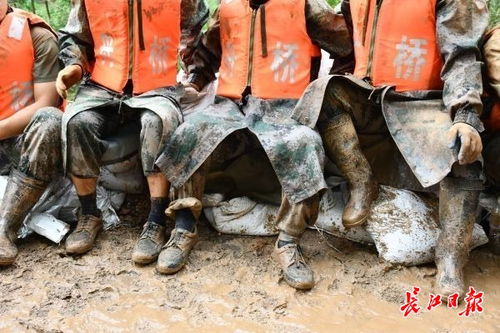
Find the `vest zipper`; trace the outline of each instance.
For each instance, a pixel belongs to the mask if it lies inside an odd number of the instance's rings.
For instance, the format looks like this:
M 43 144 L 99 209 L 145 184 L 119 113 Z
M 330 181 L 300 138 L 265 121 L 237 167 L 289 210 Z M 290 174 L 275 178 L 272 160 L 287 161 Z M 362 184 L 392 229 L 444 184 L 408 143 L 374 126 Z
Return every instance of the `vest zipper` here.
M 255 27 L 256 17 L 258 9 L 252 9 L 252 13 L 250 30 L 249 43 L 250 41 L 249 48 L 248 70 L 247 83 L 247 87 L 251 87 L 252 79 L 253 64 L 254 48 L 254 39 Z
M 128 79 L 132 79 L 133 74 L 134 60 L 134 32 L 133 34 L 134 26 L 133 14 L 134 12 L 134 0 L 128 0 L 128 14 L 129 18 L 128 22 L 129 26 L 128 36 L 129 40 L 128 50 L 129 54 L 129 59 L 128 68 L 129 72 L 128 75 Z
M 372 77 L 373 58 L 375 46 L 375 41 L 377 26 L 379 15 L 379 13 L 383 0 L 376 0 L 376 5 L 374 19 L 372 25 L 371 37 L 370 41 L 369 58 L 368 57 L 367 71 L 366 76 L 371 79 Z

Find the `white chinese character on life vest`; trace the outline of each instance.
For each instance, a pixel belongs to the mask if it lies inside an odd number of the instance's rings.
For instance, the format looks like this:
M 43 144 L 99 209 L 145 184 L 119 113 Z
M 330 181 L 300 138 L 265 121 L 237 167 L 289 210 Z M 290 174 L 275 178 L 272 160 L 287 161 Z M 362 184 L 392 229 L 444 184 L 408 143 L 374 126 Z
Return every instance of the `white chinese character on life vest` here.
M 114 65 L 112 57 L 112 55 L 114 51 L 114 40 L 112 36 L 108 34 L 104 33 L 102 34 L 101 35 L 101 45 L 99 49 L 99 54 L 102 58 L 103 60 L 103 64 L 106 65 L 106 62 L 109 67 L 113 67 Z
M 396 45 L 397 54 L 393 62 L 393 64 L 396 70 L 396 78 L 411 79 L 415 81 L 419 80 L 421 72 L 421 68 L 426 64 L 425 54 L 426 56 L 428 50 L 424 47 L 428 44 L 428 41 L 424 39 L 410 39 L 406 36 L 402 36 L 401 43 Z
M 167 52 L 168 48 L 168 44 L 171 38 L 167 37 L 159 38 L 158 36 L 154 36 L 154 40 L 150 48 L 149 62 L 152 67 L 152 71 L 154 75 L 158 75 L 163 73 L 167 71 L 167 59 L 168 55 Z
M 295 83 L 295 72 L 298 67 L 296 52 L 298 49 L 298 44 L 282 44 L 281 42 L 277 42 L 275 47 L 273 51 L 274 58 L 270 68 L 274 73 L 274 82 L 282 82 Z
M 23 82 L 13 81 L 11 89 L 10 87 L 10 92 L 12 100 L 11 105 L 11 109 L 17 112 L 21 109 L 25 107 L 32 101 L 33 97 L 33 90 L 31 82 Z
M 224 53 L 223 58 L 222 60 L 224 64 L 226 69 L 225 76 L 230 77 L 232 77 L 234 73 L 235 63 L 236 65 L 236 57 L 235 53 L 234 46 L 231 42 L 227 42 L 224 48 Z

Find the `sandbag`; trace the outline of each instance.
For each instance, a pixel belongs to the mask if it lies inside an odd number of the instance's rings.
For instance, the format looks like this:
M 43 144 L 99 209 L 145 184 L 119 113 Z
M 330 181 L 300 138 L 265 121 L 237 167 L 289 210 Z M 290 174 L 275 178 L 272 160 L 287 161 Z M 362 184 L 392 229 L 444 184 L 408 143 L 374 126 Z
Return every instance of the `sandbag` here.
M 416 194 L 410 191 L 396 189 L 382 185 L 379 197 L 373 205 L 370 215 L 365 226 L 345 230 L 341 222 L 341 217 L 345 201 L 341 191 L 328 190 L 321 199 L 319 216 L 315 225 L 310 228 L 318 229 L 335 236 L 361 243 L 373 243 L 377 249 L 380 257 L 389 262 L 409 266 L 432 262 L 434 258 L 434 251 L 439 233 L 437 218 L 437 201 L 424 200 Z M 278 210 L 278 206 L 258 203 L 246 197 L 236 198 L 225 202 L 220 194 L 215 201 L 213 196 L 206 196 L 204 200 L 210 207 L 205 206 L 204 213 L 211 225 L 219 232 L 239 235 L 270 236 L 278 233 L 274 223 Z M 487 238 L 484 231 L 479 225 L 475 225 L 472 240 L 471 249 L 487 243 Z

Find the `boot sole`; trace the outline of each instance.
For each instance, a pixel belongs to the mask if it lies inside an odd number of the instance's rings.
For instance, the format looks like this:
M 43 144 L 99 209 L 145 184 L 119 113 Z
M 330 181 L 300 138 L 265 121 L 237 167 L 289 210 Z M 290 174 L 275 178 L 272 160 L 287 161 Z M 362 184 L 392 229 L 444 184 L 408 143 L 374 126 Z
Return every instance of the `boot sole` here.
M 16 258 L 15 258 L 11 260 L 0 259 L 0 266 L 8 266 L 12 265 L 15 261 Z
M 150 264 L 156 261 L 158 257 L 158 255 L 153 257 L 146 257 L 134 256 L 133 254 L 132 259 L 132 261 L 137 264 L 141 265 L 145 265 Z
M 69 255 L 79 255 L 84 254 L 90 251 L 93 247 L 93 244 L 91 247 L 82 249 L 67 249 L 66 247 L 66 253 Z
M 308 283 L 295 283 L 290 281 L 285 278 L 284 279 L 285 281 L 289 286 L 299 290 L 309 290 L 313 288 L 315 284 L 314 282 Z
M 369 216 L 369 214 L 367 215 L 361 219 L 353 223 L 348 224 L 344 223 L 344 221 L 342 222 L 343 226 L 347 229 L 364 225 L 367 220 Z
M 182 266 L 175 268 L 164 267 L 158 266 L 156 268 L 157 271 L 162 274 L 171 275 L 176 273 L 182 269 L 185 265 L 184 263 Z

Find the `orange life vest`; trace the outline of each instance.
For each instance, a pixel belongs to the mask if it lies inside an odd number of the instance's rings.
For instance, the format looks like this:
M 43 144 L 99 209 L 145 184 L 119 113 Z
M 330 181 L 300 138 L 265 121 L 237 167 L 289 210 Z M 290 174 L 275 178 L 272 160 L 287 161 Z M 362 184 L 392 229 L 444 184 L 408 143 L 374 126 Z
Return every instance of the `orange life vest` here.
M 15 8 L 14 11 L 7 14 L 0 24 L 0 120 L 7 118 L 30 104 L 34 103 L 33 80 L 33 70 L 35 59 L 35 53 L 31 37 L 30 26 L 39 24 L 49 28 L 48 24 L 43 21 L 43 19 L 34 14 L 24 11 Z
M 122 92 L 128 80 L 132 79 L 134 93 L 138 94 L 161 87 L 176 85 L 177 63 L 177 57 L 180 40 L 180 12 L 181 0 L 144 0 L 140 2 L 131 0 L 85 0 L 86 9 L 94 44 L 95 61 L 91 74 L 92 80 L 107 88 L 117 92 Z M 132 22 L 133 30 L 133 41 L 130 40 L 129 26 Z M 143 38 L 143 47 L 141 47 L 141 30 Z M 142 8 L 138 8 L 138 3 L 142 3 Z M 134 4 L 129 8 L 130 1 Z
M 222 0 L 219 8 L 220 34 L 222 50 L 222 59 L 219 75 L 218 95 L 234 98 L 240 98 L 248 84 L 251 88 L 252 95 L 263 99 L 284 98 L 298 99 L 311 81 L 311 57 L 319 55 L 319 50 L 312 42 L 307 34 L 305 14 L 305 0 L 270 0 L 258 9 L 254 12 L 250 6 L 248 0 Z M 262 8 L 265 7 L 265 35 L 262 30 Z M 267 56 L 263 47 L 263 34 L 265 38 L 265 44 L 267 48 Z
M 360 78 L 370 78 L 373 85 L 378 86 L 390 85 L 395 86 L 397 91 L 426 90 L 441 90 L 443 85 L 440 75 L 443 64 L 436 37 L 436 0 L 351 0 L 350 4 L 353 26 L 353 34 L 356 64 L 354 75 Z

